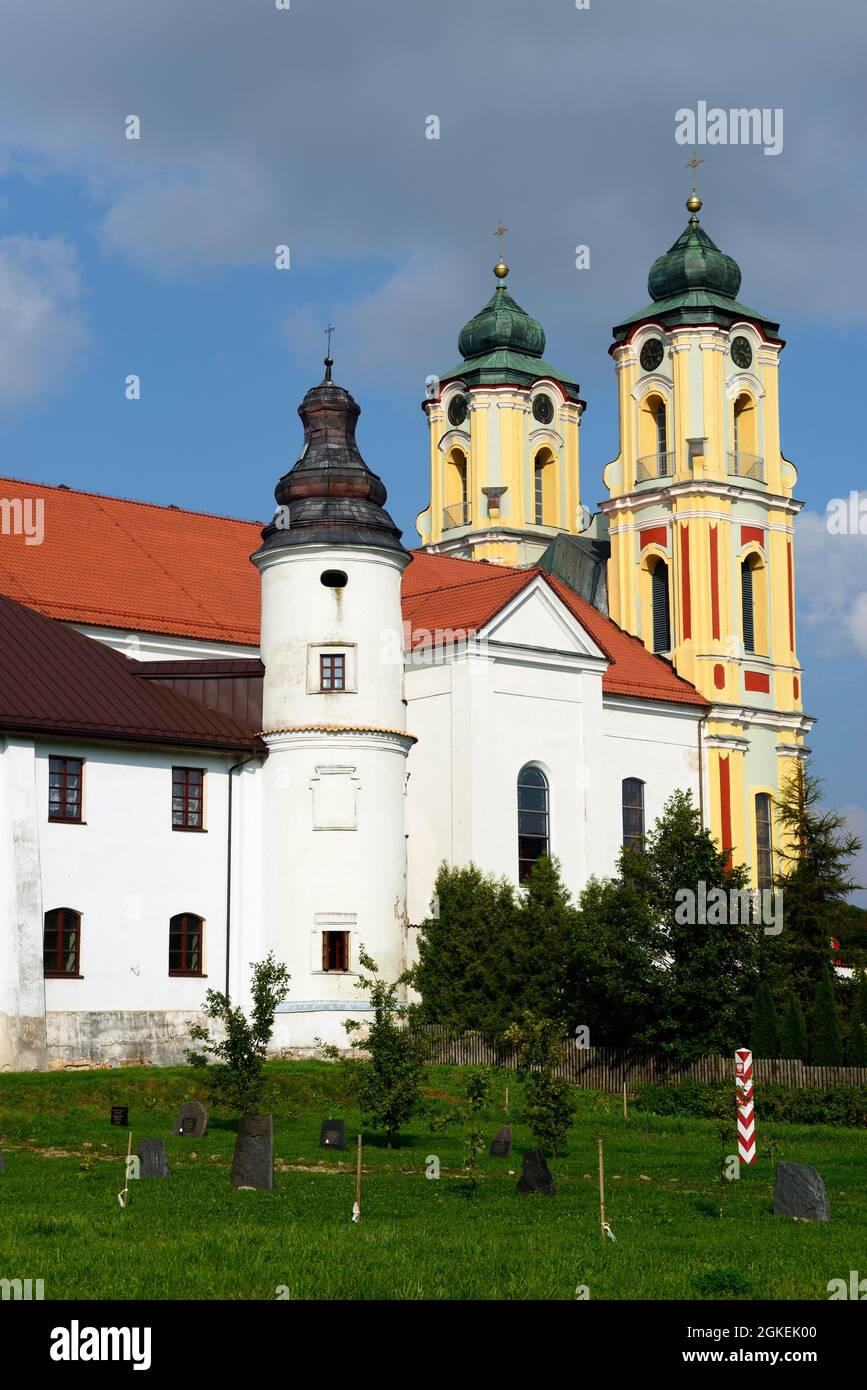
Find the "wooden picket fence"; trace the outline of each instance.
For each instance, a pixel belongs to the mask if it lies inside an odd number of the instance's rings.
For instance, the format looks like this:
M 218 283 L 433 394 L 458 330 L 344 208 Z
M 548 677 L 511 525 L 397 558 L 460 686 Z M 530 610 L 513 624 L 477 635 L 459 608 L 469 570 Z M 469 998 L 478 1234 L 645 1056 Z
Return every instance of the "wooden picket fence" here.
M 625 1085 L 630 1092 L 643 1083 L 676 1084 L 688 1075 L 701 1082 L 716 1081 L 734 1082 L 734 1056 L 711 1055 L 686 1063 L 679 1063 L 648 1050 L 581 1046 L 573 1039 L 565 1044 L 563 1061 L 556 1071 L 562 1078 L 584 1089 L 620 1093 Z M 429 1061 L 433 1064 L 516 1067 L 515 1057 L 512 1048 L 495 1046 L 476 1033 L 454 1034 L 444 1026 L 424 1025 L 419 1030 L 427 1040 Z M 823 1089 L 839 1083 L 867 1086 L 867 1067 L 833 1067 L 811 1066 L 791 1059 L 754 1059 L 754 1077 L 757 1084 L 774 1082 L 792 1089 L 808 1087 Z

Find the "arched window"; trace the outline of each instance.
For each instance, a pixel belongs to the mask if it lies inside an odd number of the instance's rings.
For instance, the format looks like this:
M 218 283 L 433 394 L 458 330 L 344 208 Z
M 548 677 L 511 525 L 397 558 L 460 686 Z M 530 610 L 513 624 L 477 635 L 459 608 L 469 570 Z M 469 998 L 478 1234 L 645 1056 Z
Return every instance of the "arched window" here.
M 556 525 L 556 475 L 555 456 L 550 449 L 542 447 L 534 457 L 533 488 L 533 515 L 535 524 L 551 526 Z
M 43 945 L 44 955 L 44 976 L 57 978 L 79 976 L 81 928 L 81 914 L 72 909 L 60 908 L 45 912 Z
M 204 920 L 193 913 L 182 913 L 171 918 L 170 925 L 169 950 L 169 975 L 197 976 L 203 974 L 202 961 Z
M 656 440 L 659 476 L 665 476 L 667 469 L 666 465 L 667 451 L 667 422 L 665 402 L 658 400 L 655 407 Z
M 745 651 L 752 653 L 756 652 L 755 613 L 753 571 L 753 564 L 749 556 L 741 563 L 741 596 L 743 640 Z
M 627 778 L 622 781 L 622 814 L 623 846 L 644 850 L 645 826 L 644 793 L 644 782 L 635 778 Z
M 773 886 L 774 872 L 773 855 L 772 805 L 771 796 L 767 793 L 758 793 L 755 800 L 757 862 L 757 885 L 760 890 L 769 889 Z
M 459 448 L 454 448 L 450 453 L 446 466 L 446 489 L 443 525 L 444 530 L 467 524 L 471 521 L 469 503 L 468 478 L 468 466 L 466 454 Z
M 549 853 L 549 792 L 547 780 L 540 769 L 532 765 L 526 765 L 519 773 L 517 787 L 518 813 L 518 881 L 524 881 L 529 875 L 536 860 Z
M 534 465 L 534 516 L 535 524 L 540 525 L 544 524 L 544 461 L 537 456 Z
M 656 559 L 651 572 L 651 592 L 653 639 L 653 652 L 668 652 L 671 646 L 670 611 L 669 599 L 668 566 L 664 560 Z

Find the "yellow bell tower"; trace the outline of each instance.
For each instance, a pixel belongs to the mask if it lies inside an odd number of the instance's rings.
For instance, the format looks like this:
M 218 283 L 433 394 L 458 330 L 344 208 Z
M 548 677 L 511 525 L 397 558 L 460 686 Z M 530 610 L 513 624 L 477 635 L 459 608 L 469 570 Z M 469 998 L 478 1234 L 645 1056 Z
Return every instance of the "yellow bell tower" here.
M 463 327 L 458 341 L 463 363 L 428 383 L 428 399 L 422 404 L 429 422 L 431 502 L 416 520 L 423 547 L 431 551 L 519 566 L 535 563 L 559 532 L 580 533 L 589 520 L 580 503 L 579 428 L 585 404 L 575 383 L 544 361 L 545 334 L 541 324 L 522 309 L 504 285 L 509 271 L 503 260 L 501 240 L 494 293 L 483 309 Z M 501 238 L 506 229 L 500 223 L 496 235 Z
M 754 885 L 767 888 L 775 868 L 779 833 L 773 805 L 814 721 L 804 715 L 796 639 L 792 523 L 801 505 L 793 496 L 798 472 L 780 450 L 778 372 L 783 345 L 777 324 L 737 301 L 741 275 L 736 262 L 718 249 L 699 223 L 694 162 L 689 224 L 670 250 L 652 265 L 648 285 L 653 302 L 615 327 L 611 350 L 619 382 L 620 455 L 603 470 L 609 498 L 600 505 L 609 525 L 608 591 L 611 617 L 672 663 L 711 703 L 704 741 L 707 819 L 719 842 L 750 869 Z

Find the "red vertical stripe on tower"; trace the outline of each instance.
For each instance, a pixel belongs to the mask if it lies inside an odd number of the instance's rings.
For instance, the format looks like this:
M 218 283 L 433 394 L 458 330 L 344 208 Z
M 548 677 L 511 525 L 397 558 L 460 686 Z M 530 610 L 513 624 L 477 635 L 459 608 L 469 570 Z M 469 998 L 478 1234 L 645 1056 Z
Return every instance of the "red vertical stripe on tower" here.
M 793 557 L 791 541 L 787 541 L 788 598 L 789 627 L 790 645 L 790 650 L 793 654 L 795 650 L 794 631 L 794 607 L 793 584 Z
M 690 576 L 690 561 L 688 523 L 682 523 L 680 529 L 681 567 L 682 607 L 682 615 L 683 638 L 687 639 L 691 637 L 691 599 Z
M 720 755 L 719 763 L 720 811 L 721 817 L 722 847 L 727 856 L 728 867 L 731 868 L 732 858 L 731 801 L 730 774 L 729 757 Z
M 716 526 L 710 526 L 710 574 L 712 617 L 712 635 L 714 639 L 719 639 L 720 635 L 718 557 L 718 535 Z

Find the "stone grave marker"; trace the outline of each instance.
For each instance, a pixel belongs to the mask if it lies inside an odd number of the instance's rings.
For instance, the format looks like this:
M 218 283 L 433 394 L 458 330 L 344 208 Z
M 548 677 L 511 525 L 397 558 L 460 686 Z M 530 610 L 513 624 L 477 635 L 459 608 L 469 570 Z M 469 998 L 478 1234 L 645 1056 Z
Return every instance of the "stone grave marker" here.
M 112 1105 L 110 1113 L 110 1121 L 113 1126 L 122 1126 L 124 1127 L 128 1125 L 128 1107 L 121 1105 Z
M 322 1122 L 319 1147 L 346 1151 L 347 1147 L 345 1136 L 345 1125 L 343 1120 L 326 1120 Z
M 183 1137 L 200 1138 L 205 1134 L 208 1123 L 208 1114 L 205 1108 L 197 1101 L 185 1103 L 180 1109 L 172 1132 Z
M 164 1141 L 156 1139 L 144 1139 L 139 1142 L 138 1151 L 141 1167 L 140 1174 L 142 1178 L 155 1177 L 170 1177 L 171 1173 Z
M 4 1156 L 1 1150 L 0 1152 L 0 1173 L 4 1172 L 5 1163 Z
M 492 1141 L 489 1150 L 489 1156 L 494 1157 L 504 1158 L 508 1156 L 510 1151 L 512 1139 L 512 1131 L 511 1126 L 506 1125 L 499 1130 Z
M 522 1194 L 540 1194 L 553 1196 L 555 1191 L 553 1179 L 544 1152 L 538 1149 L 525 1152 L 523 1156 L 523 1169 L 522 1176 L 517 1183 L 517 1191 Z
M 813 1167 L 797 1163 L 779 1161 L 776 1167 L 776 1178 L 774 1194 L 774 1214 L 808 1220 L 825 1222 L 830 1221 L 830 1206 L 823 1180 Z
M 242 1118 L 239 1122 L 230 1178 L 230 1187 L 237 1189 L 273 1189 L 274 1176 L 273 1121 L 272 1115 L 260 1115 Z

